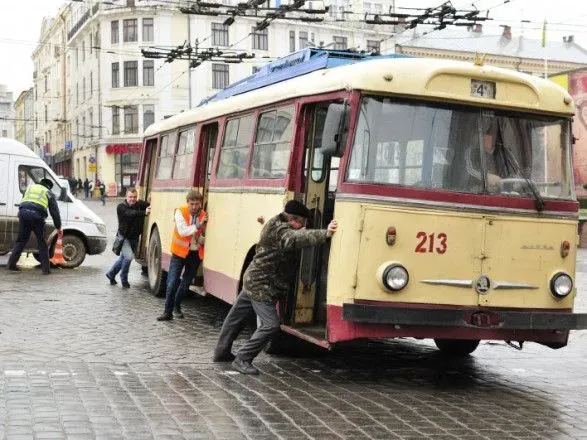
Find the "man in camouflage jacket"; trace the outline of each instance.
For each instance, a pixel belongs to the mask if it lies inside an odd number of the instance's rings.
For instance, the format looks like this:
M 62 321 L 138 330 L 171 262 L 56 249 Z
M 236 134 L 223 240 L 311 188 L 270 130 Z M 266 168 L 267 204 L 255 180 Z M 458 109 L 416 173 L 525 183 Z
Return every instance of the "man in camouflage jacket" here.
M 302 203 L 292 200 L 287 202 L 284 212 L 270 219 L 262 230 L 254 258 L 246 270 L 243 279 L 243 287 L 223 324 L 214 355 L 214 362 L 233 361 L 232 366 L 238 371 L 245 374 L 259 374 L 257 368 L 252 365 L 252 361 L 264 347 L 280 330 L 280 324 L 275 304 L 286 295 L 294 282 L 297 267 L 296 250 L 321 244 L 333 235 L 337 227 L 337 223 L 334 219 L 325 230 L 308 230 L 304 228 L 309 211 Z M 231 352 L 232 345 L 245 320 L 251 312 L 255 312 L 261 323 L 250 339 L 241 346 L 236 357 Z

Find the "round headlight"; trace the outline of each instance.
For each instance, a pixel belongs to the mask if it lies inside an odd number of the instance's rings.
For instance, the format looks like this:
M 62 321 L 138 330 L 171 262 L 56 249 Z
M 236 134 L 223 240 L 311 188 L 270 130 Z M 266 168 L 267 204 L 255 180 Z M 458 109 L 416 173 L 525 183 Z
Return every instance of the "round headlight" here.
M 407 270 L 403 266 L 399 265 L 389 265 L 383 272 L 382 277 L 382 281 L 385 287 L 393 291 L 398 291 L 404 288 L 407 284 L 409 280 L 409 276 Z
M 573 286 L 573 282 L 570 276 L 564 273 L 557 273 L 552 277 L 550 285 L 552 294 L 558 298 L 563 298 L 570 294 L 572 290 Z

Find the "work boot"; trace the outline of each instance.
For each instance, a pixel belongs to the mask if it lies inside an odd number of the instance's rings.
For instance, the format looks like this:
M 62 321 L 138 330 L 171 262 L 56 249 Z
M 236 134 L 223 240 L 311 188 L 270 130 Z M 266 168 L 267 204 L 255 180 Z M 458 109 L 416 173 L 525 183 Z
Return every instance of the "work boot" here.
M 174 317 L 178 318 L 179 319 L 184 319 L 185 316 L 184 315 L 182 311 L 180 306 L 175 306 L 174 313 Z
M 235 358 L 231 365 L 237 371 L 243 374 L 258 375 L 260 371 L 256 367 L 252 365 L 251 361 L 245 361 L 239 358 L 240 357 L 235 357 Z
M 158 317 L 157 318 L 158 321 L 168 321 L 173 319 L 173 316 L 169 314 L 164 313 Z
M 122 281 L 121 283 L 123 288 L 127 288 L 126 289 L 130 288 L 130 284 L 126 281 Z
M 110 283 L 110 285 L 116 285 L 117 283 L 117 282 L 114 277 L 113 277 L 108 274 L 104 275 L 107 277 Z
M 235 355 L 234 355 L 230 352 L 226 353 L 220 354 L 215 354 L 213 358 L 213 362 L 231 362 L 235 360 Z

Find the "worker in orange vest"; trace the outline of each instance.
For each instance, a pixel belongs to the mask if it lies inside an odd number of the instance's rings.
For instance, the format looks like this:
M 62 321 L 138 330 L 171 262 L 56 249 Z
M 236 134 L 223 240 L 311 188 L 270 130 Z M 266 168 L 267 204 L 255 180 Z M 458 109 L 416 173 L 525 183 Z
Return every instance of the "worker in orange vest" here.
M 172 320 L 174 316 L 179 319 L 185 318 L 181 308 L 181 302 L 191 283 L 204 256 L 204 239 L 203 234 L 207 220 L 207 213 L 202 209 L 203 197 L 198 191 L 190 190 L 186 197 L 187 204 L 182 206 L 175 210 L 174 219 L 175 223 L 171 246 L 171 258 L 167 278 L 165 309 L 163 314 L 157 317 L 158 322 Z

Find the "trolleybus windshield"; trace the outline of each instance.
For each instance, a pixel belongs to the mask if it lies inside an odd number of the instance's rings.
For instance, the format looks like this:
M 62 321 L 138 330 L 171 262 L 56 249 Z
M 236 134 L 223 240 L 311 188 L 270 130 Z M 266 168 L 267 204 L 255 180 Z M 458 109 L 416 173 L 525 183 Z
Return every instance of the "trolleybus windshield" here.
M 481 194 L 488 193 L 535 198 L 539 207 L 542 198 L 574 199 L 570 155 L 570 123 L 569 119 L 499 111 L 416 102 L 401 101 L 380 97 L 363 97 L 361 104 L 346 180 L 350 182 L 407 186 Z

